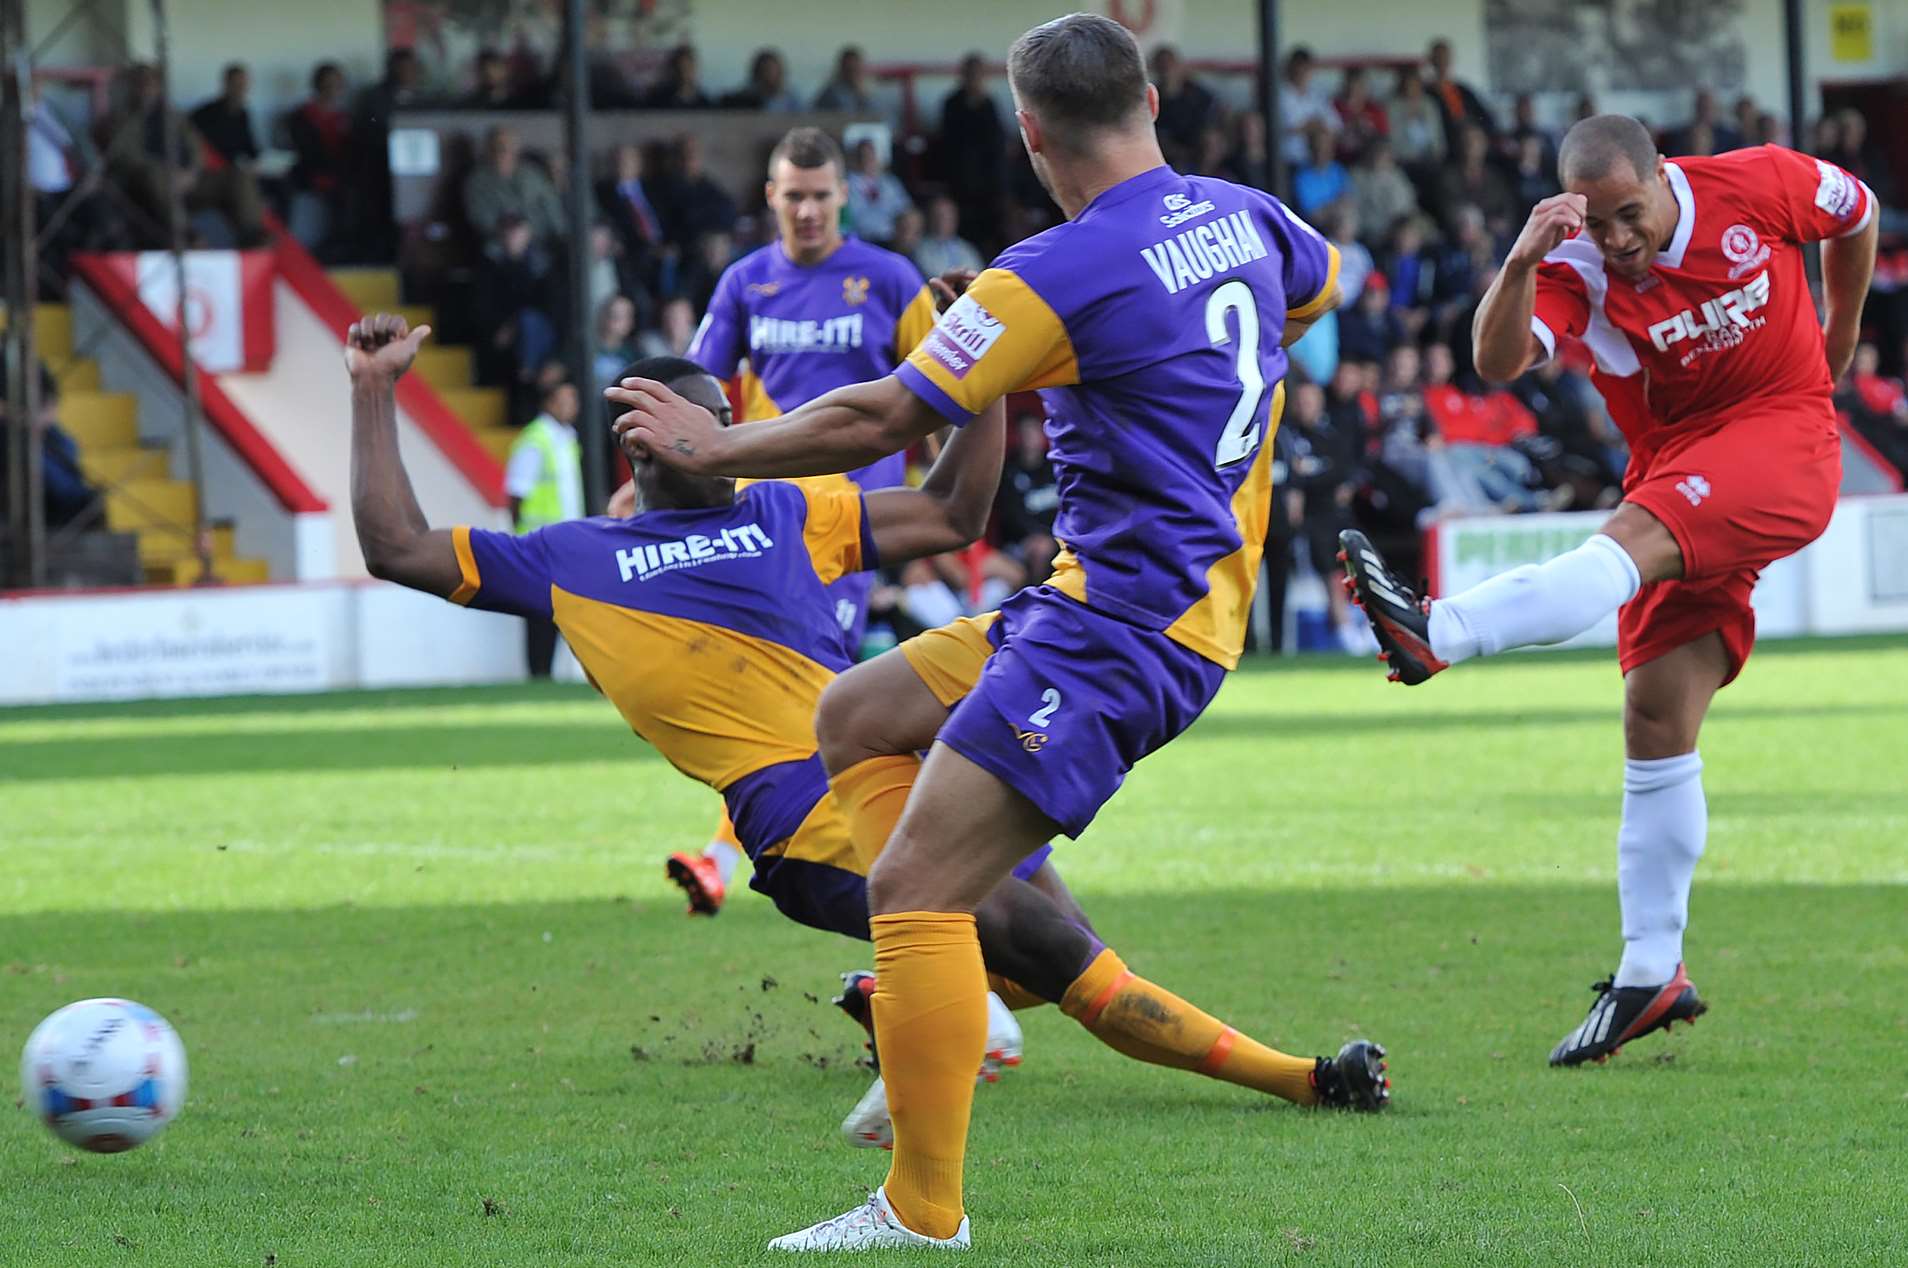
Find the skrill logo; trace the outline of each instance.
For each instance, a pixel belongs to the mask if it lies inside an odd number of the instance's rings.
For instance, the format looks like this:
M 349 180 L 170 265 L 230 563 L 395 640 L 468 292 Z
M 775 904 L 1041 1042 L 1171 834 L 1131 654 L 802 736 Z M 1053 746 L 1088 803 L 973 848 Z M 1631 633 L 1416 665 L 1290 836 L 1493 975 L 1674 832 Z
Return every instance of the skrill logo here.
M 964 379 L 973 366 L 998 340 L 1005 331 L 1004 323 L 969 295 L 964 295 L 944 313 L 926 342 L 926 350 L 957 379 Z
M 701 566 L 710 562 L 757 557 L 776 544 L 756 522 L 722 529 L 717 535 L 691 534 L 679 539 L 616 550 L 615 558 L 622 582 L 645 581 L 667 572 Z

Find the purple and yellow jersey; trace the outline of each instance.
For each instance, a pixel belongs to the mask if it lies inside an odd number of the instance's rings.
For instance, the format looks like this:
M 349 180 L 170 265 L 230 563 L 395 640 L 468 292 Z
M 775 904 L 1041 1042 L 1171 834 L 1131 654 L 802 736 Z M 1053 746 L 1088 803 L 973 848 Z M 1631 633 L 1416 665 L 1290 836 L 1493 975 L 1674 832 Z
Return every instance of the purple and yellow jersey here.
M 834 863 L 852 851 L 828 795 L 812 722 L 821 691 L 847 665 L 826 584 L 877 564 L 858 491 L 816 491 L 785 482 L 762 482 L 741 492 L 731 506 L 562 522 L 522 536 L 462 527 L 452 530 L 463 582 L 450 599 L 480 609 L 553 619 L 591 679 L 635 731 L 681 772 L 720 791 L 750 855 L 785 844 L 789 856 Z
M 1049 584 L 1087 606 L 1154 631 L 1230 669 L 1239 659 L 1270 512 L 1270 440 L 1281 416 L 1287 357 L 1280 344 L 1286 320 L 1315 317 L 1335 293 L 1337 250 L 1270 195 L 1225 181 L 1178 174 L 1163 165 L 1110 188 L 1076 218 L 1003 251 L 896 372 L 908 388 L 957 425 L 1011 391 L 1039 389 L 1060 495 L 1055 535 L 1065 546 Z
M 789 259 L 779 242 L 763 247 L 729 266 L 720 279 L 687 355 L 712 375 L 726 382 L 742 368 L 743 421 L 771 419 L 840 387 L 885 377 L 926 337 L 936 318 L 933 297 L 915 266 L 906 258 L 848 236 L 837 250 L 815 266 L 800 266 Z M 848 475 L 863 491 L 898 486 L 905 482 L 906 455 L 897 453 Z

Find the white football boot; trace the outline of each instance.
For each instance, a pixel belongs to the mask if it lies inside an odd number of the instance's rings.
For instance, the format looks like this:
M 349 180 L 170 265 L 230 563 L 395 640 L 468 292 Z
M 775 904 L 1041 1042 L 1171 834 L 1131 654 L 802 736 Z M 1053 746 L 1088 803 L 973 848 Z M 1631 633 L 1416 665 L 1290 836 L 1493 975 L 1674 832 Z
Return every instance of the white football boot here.
M 971 1247 L 969 1220 L 964 1216 L 953 1237 L 941 1239 L 927 1237 L 909 1230 L 899 1221 L 882 1188 L 877 1188 L 864 1204 L 834 1218 L 822 1221 L 803 1230 L 773 1239 L 767 1248 L 798 1252 L 855 1251 L 885 1248 L 923 1248 L 963 1250 Z
M 988 992 L 988 1033 L 982 1065 L 977 1075 L 977 1083 L 997 1083 L 1004 1069 L 1019 1067 L 1023 1057 L 1022 1031 L 1012 1012 L 996 994 Z M 843 1136 L 853 1147 L 893 1149 L 893 1127 L 887 1104 L 884 1081 L 878 1076 L 840 1125 Z

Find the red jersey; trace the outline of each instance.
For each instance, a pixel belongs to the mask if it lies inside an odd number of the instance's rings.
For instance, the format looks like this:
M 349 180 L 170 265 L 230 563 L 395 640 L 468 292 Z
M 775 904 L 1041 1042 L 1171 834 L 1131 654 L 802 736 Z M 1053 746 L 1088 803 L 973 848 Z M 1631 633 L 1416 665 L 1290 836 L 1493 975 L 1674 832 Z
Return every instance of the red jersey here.
M 1808 291 L 1802 245 L 1861 232 L 1875 213 L 1873 195 L 1861 181 L 1835 165 L 1775 145 L 1670 161 L 1664 169 L 1680 212 L 1673 237 L 1645 275 L 1633 281 L 1605 271 L 1603 257 L 1587 234 L 1564 241 L 1539 266 L 1532 330 L 1551 355 L 1564 337 L 1581 339 L 1594 358 L 1592 377 L 1633 449 L 1645 455 L 1673 436 L 1715 431 L 1743 404 L 1781 398 L 1805 404 L 1818 399 L 1823 418 L 1833 420 L 1823 335 Z

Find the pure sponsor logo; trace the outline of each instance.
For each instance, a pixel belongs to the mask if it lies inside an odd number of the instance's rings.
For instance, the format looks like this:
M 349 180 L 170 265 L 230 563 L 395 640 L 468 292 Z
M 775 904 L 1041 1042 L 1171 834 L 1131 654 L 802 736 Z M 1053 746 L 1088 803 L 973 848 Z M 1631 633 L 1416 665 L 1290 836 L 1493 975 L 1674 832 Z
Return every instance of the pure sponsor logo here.
M 1839 219 L 1846 219 L 1853 215 L 1860 203 L 1860 187 L 1852 176 L 1838 167 L 1818 159 L 1816 163 L 1819 177 L 1818 187 L 1814 199 L 1815 205 L 1823 211 Z
M 1161 223 L 1168 227 L 1175 227 L 1214 212 L 1216 208 L 1210 200 L 1202 200 L 1196 203 L 1184 194 L 1167 194 L 1162 201 L 1168 213 L 1159 217 Z
M 750 322 L 750 348 L 752 353 L 779 354 L 814 352 L 821 353 L 839 353 L 861 348 L 863 340 L 864 316 L 858 313 L 823 319 L 791 319 L 752 315 Z
M 1238 211 L 1141 249 L 1143 259 L 1165 289 L 1173 294 L 1199 282 L 1267 257 L 1270 253 L 1248 211 Z
M 759 557 L 774 546 L 774 541 L 756 522 L 723 529 L 715 535 L 691 534 L 675 540 L 653 543 L 617 550 L 614 556 L 622 582 L 645 581 L 667 572 L 696 567 L 712 562 Z
M 1738 223 L 1724 231 L 1721 241 L 1721 251 L 1732 263 L 1728 276 L 1733 280 L 1741 277 L 1765 263 L 1771 254 L 1770 248 L 1761 242 L 1757 233 L 1752 227 Z
M 1693 474 L 1675 484 L 1676 491 L 1683 495 L 1693 507 L 1699 507 L 1704 499 L 1712 494 L 1711 484 L 1702 475 Z
M 1660 352 L 1668 351 L 1672 344 L 1687 341 L 1702 341 L 1682 360 L 1685 366 L 1702 354 L 1740 345 L 1747 333 L 1766 324 L 1766 317 L 1753 316 L 1769 301 L 1771 286 L 1769 274 L 1765 271 L 1742 287 L 1704 302 L 1699 309 L 1688 309 L 1647 328 L 1653 345 Z
M 941 317 L 925 344 L 927 352 L 943 365 L 956 379 L 963 379 L 977 361 L 989 351 L 1004 333 L 1005 324 L 970 295 L 961 296 Z

